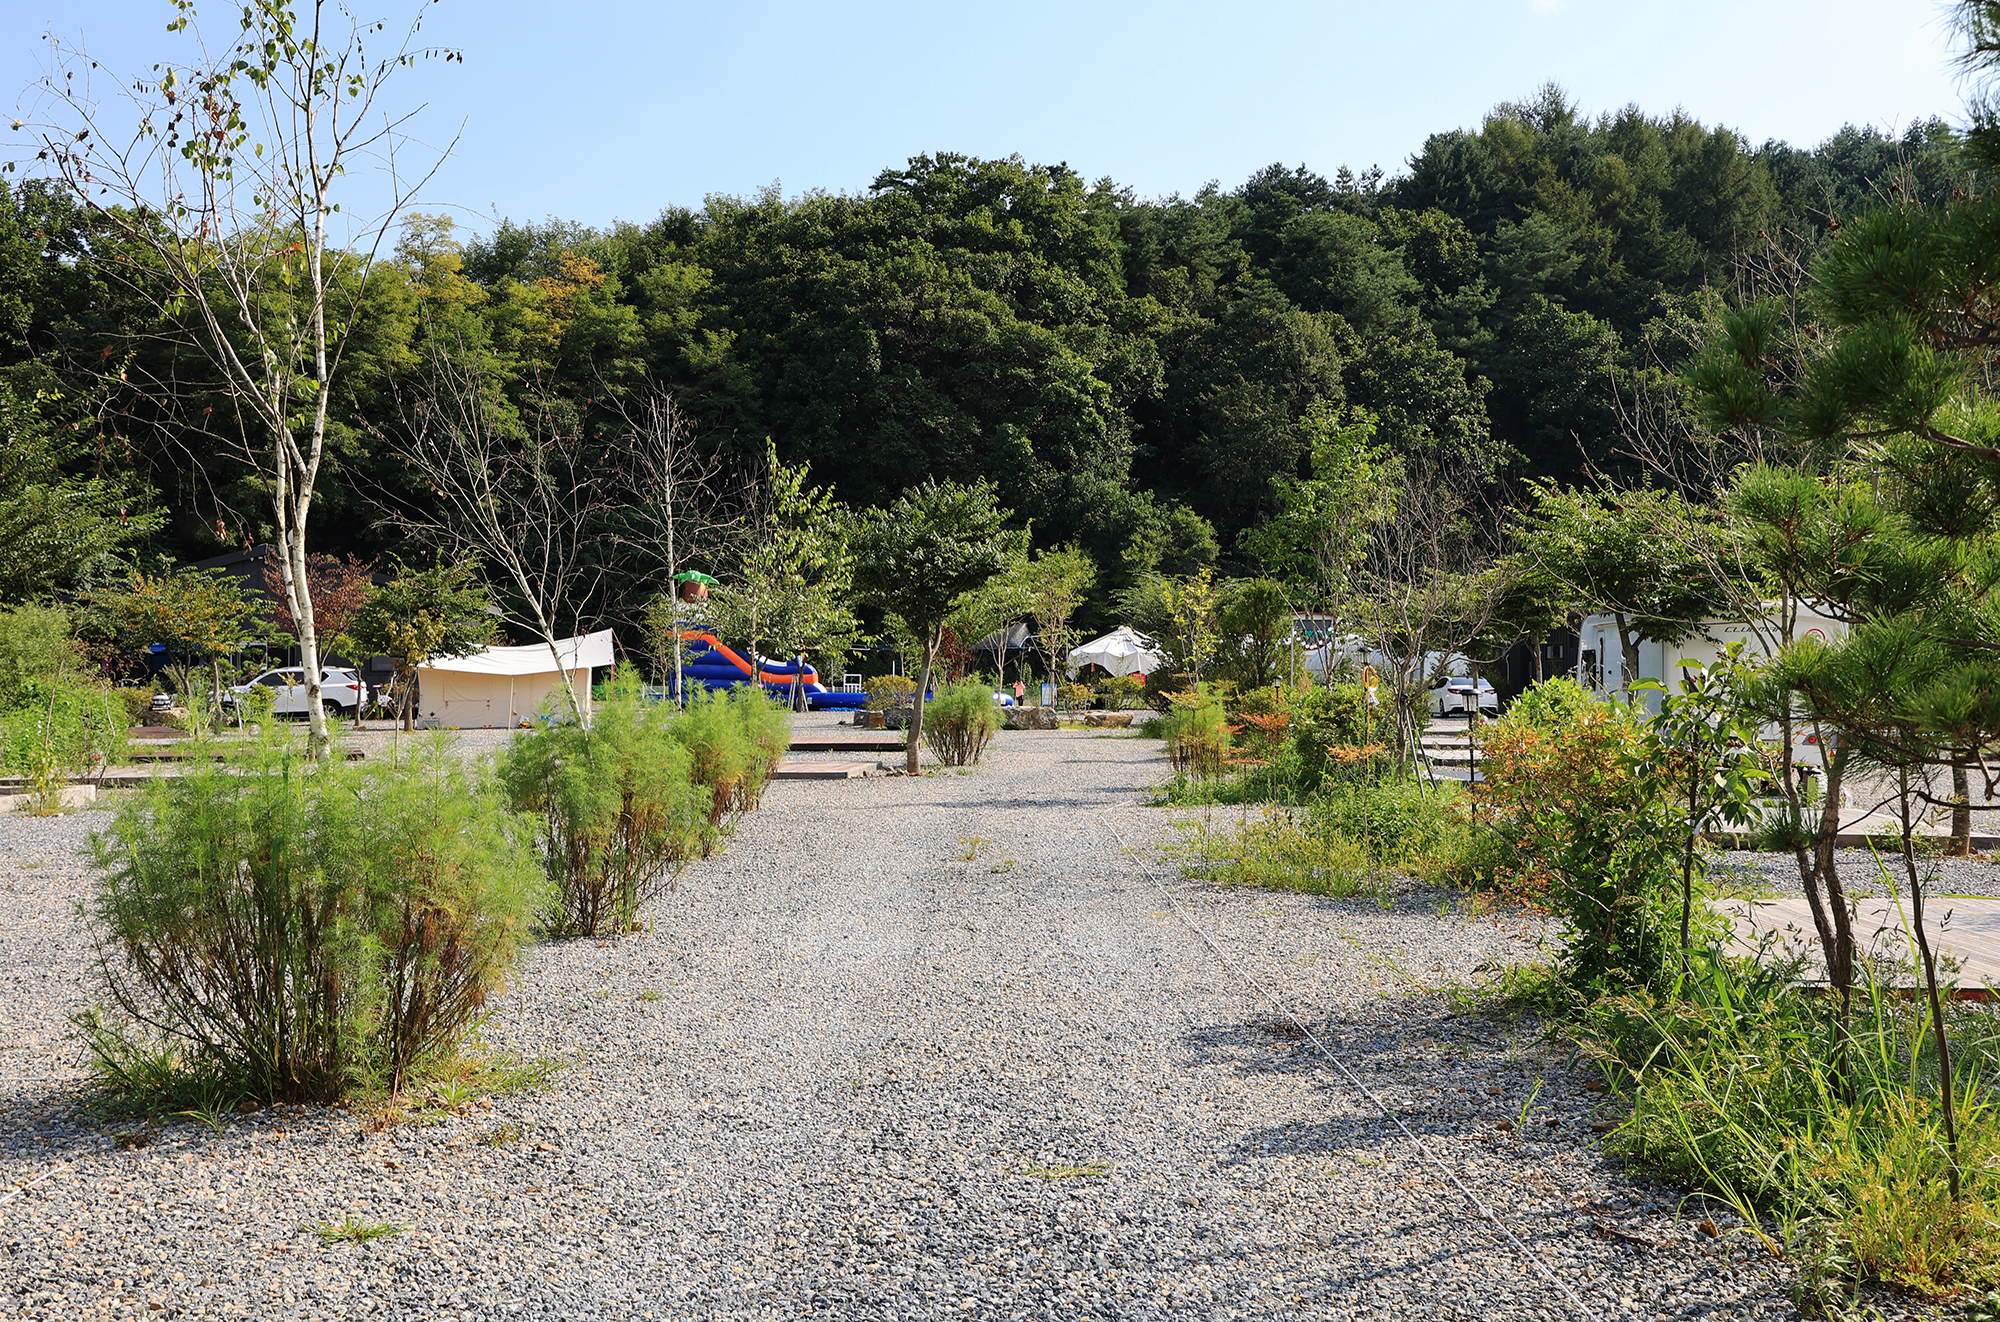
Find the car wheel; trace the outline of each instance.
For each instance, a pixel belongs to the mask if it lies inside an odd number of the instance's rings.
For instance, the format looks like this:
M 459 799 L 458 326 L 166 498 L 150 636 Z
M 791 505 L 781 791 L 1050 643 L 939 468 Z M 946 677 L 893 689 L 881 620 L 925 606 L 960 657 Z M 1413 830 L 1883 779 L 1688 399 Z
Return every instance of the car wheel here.
M 346 713 L 341 703 L 333 700 L 326 700 L 321 704 L 327 716 L 331 719 L 338 719 Z

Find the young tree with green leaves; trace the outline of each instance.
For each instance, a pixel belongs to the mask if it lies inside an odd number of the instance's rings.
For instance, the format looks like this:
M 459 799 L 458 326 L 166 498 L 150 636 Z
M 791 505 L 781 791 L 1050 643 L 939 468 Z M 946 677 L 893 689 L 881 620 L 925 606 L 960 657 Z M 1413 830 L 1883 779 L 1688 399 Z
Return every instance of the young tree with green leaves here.
M 1050 683 L 1060 683 L 1062 663 L 1075 639 L 1070 621 L 1097 580 L 1096 568 L 1088 553 L 1074 545 L 1041 551 L 1021 567 L 1020 590 L 1033 624 Z
M 135 573 L 121 587 L 96 590 L 87 598 L 111 628 L 113 645 L 130 659 L 144 658 L 155 644 L 161 646 L 165 669 L 184 699 L 191 693 L 194 674 L 208 667 L 213 691 L 220 689 L 219 658 L 234 653 L 259 617 L 258 604 L 245 597 L 241 581 L 223 573 L 185 569 L 156 574 Z
M 1711 520 L 1673 494 L 1650 489 L 1614 492 L 1576 491 L 1545 482 L 1534 484 L 1534 507 L 1521 516 L 1516 528 L 1527 557 L 1548 576 L 1567 587 L 1587 609 L 1603 610 L 1613 616 L 1621 645 L 1620 689 L 1629 695 L 1640 676 L 1639 645 L 1644 638 L 1671 644 L 1683 641 L 1727 600 L 1708 560 L 1689 546 Z
M 250 0 L 231 14 L 236 31 L 212 53 L 196 29 L 194 0 L 171 0 L 170 32 L 183 33 L 196 45 L 189 63 L 160 62 L 153 77 L 124 83 L 136 123 L 128 125 L 96 99 L 95 62 L 57 46 L 56 69 L 40 83 L 55 120 L 34 127 L 41 162 L 101 227 L 119 259 L 99 263 L 109 278 L 208 359 L 245 431 L 217 436 L 236 447 L 270 492 L 285 600 L 295 623 L 306 679 L 311 746 L 317 756 L 331 744 L 321 700 L 321 646 L 308 578 L 308 524 L 327 451 L 336 376 L 351 340 L 371 269 L 415 191 L 436 168 L 412 170 L 411 144 L 386 96 L 395 74 L 424 57 L 457 58 L 456 53 L 416 46 L 421 16 L 380 56 L 373 40 L 386 24 L 360 22 L 330 0 Z M 372 220 L 341 211 L 341 182 L 351 171 L 389 162 L 387 202 Z M 186 426 L 212 430 L 205 416 L 179 419 Z
M 1271 579 L 1233 580 L 1223 586 L 1219 617 L 1224 660 L 1234 677 L 1247 687 L 1266 687 L 1280 678 L 1280 666 L 1291 649 L 1292 604 L 1282 585 Z
M 1027 532 L 1006 528 L 1010 513 L 998 505 L 993 485 L 983 482 L 970 486 L 927 479 L 887 506 L 868 510 L 857 519 L 853 532 L 853 581 L 856 594 L 898 618 L 921 642 L 915 706 L 906 744 L 906 771 L 917 774 L 925 697 L 941 638 L 957 599 L 983 585 L 1026 550 Z
M 399 716 L 406 731 L 413 729 L 415 689 L 418 668 L 435 659 L 465 657 L 491 644 L 497 635 L 497 622 L 488 593 L 479 585 L 474 566 L 466 562 L 439 562 L 427 569 L 413 569 L 398 562 L 393 577 L 358 607 L 346 631 L 366 654 L 390 656 L 396 663 Z
M 758 665 L 766 641 L 788 661 L 810 651 L 837 665 L 860 626 L 848 604 L 852 594 L 853 554 L 850 548 L 850 517 L 829 488 L 809 485 L 810 465 L 787 465 L 778 459 L 775 444 L 767 438 L 764 462 L 738 533 L 738 547 L 728 555 L 725 581 L 711 591 L 705 614 L 709 623 L 726 637 L 743 641 L 753 665 Z M 799 703 L 803 681 L 795 676 L 792 702 Z
M 1760 731 L 1742 707 L 1741 690 L 1750 670 L 1741 642 L 1732 644 L 1714 665 L 1688 667 L 1672 687 L 1651 679 L 1639 681 L 1633 688 L 1661 694 L 1661 710 L 1642 727 L 1636 772 L 1640 781 L 1671 816 L 1681 881 L 1680 974 L 1684 982 L 1690 974 L 1695 881 L 1707 871 L 1700 844 L 1706 835 L 1719 826 L 1747 829 L 1758 820 L 1752 797 L 1766 776 L 1758 764 Z
M 1376 440 L 1376 418 L 1365 409 L 1320 403 L 1299 420 L 1298 428 L 1309 450 L 1312 476 L 1302 479 L 1282 474 L 1272 480 L 1281 511 L 1268 521 L 1245 532 L 1240 543 L 1280 581 L 1333 617 L 1332 635 L 1341 635 L 1375 526 L 1394 516 L 1401 461 Z
M 1216 661 L 1221 649 L 1220 592 L 1211 568 L 1205 566 L 1186 578 L 1161 580 L 1160 589 L 1171 628 L 1171 645 L 1179 666 L 1198 685 Z

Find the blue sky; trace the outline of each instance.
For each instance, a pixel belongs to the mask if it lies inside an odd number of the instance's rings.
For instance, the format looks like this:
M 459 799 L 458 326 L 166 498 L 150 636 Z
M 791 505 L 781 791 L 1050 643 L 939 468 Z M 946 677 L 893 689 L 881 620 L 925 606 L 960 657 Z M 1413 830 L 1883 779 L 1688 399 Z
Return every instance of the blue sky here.
M 1935 0 L 1433 0 L 1432 4 L 1073 1 L 1069 3 L 627 3 L 622 0 L 445 0 L 427 9 L 425 39 L 463 50 L 465 63 L 430 63 L 408 73 L 404 94 L 426 103 L 419 132 L 435 143 L 461 138 L 424 201 L 481 230 L 495 217 L 648 220 L 667 204 L 698 205 L 708 193 L 863 189 L 879 170 L 927 150 L 1067 162 L 1090 179 L 1108 175 L 1146 197 L 1193 192 L 1212 179 L 1231 187 L 1263 164 L 1398 169 L 1431 132 L 1476 124 L 1489 107 L 1555 80 L 1592 113 L 1634 102 L 1656 114 L 1680 107 L 1704 121 L 1810 146 L 1850 122 L 1897 128 L 1933 114 L 1957 117 L 1963 96 L 1952 69 L 1945 8 Z M 44 31 L 78 40 L 108 69 L 140 72 L 183 49 L 164 0 L 8 0 L 0 20 L 0 105 L 24 102 L 45 58 Z M 364 17 L 406 16 L 409 0 L 351 0 Z M 209 0 L 198 8 L 226 34 L 234 4 Z

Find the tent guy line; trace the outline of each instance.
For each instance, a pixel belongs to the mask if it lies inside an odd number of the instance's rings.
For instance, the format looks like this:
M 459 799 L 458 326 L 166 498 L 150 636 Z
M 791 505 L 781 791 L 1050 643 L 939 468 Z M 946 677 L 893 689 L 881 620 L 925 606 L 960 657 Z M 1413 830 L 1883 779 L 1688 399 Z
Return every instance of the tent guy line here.
M 1254 979 L 1191 918 L 1175 893 L 1117 827 L 1116 814 L 1128 805 L 1113 805 L 1103 810 L 1108 830 L 1156 888 L 1178 920 L 1205 945 L 1232 974 L 1294 1027 L 1314 1048 L 1414 1146 L 1421 1156 L 1441 1173 L 1474 1209 L 1478 1218 L 1494 1226 L 1516 1250 L 1532 1270 L 1557 1289 L 1585 1322 L 1601 1322 L 1598 1315 L 1542 1262 L 1504 1221 L 1385 1103 L 1280 999 Z

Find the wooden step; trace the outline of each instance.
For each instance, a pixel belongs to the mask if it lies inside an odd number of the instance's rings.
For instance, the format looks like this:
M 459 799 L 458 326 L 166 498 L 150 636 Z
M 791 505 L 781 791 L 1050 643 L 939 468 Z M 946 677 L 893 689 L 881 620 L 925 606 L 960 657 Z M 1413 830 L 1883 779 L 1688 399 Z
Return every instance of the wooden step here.
M 864 778 L 874 775 L 877 769 L 875 763 L 792 760 L 780 763 L 772 774 L 772 780 L 822 780 Z
M 812 735 L 794 735 L 789 748 L 796 752 L 810 752 L 831 753 L 837 752 L 900 753 L 905 750 L 905 739 L 900 736 L 857 734 L 832 736 Z

